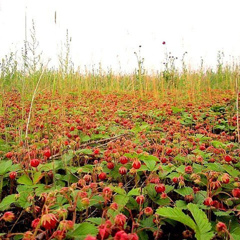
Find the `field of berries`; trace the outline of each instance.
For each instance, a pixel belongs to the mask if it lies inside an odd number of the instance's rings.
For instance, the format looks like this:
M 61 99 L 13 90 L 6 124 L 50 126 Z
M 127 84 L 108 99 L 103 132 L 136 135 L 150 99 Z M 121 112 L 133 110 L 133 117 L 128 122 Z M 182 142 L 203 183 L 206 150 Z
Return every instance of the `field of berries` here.
M 63 239 L 92 240 L 111 239 L 115 240 L 188 239 L 208 240 L 213 239 L 240 239 L 239 215 L 240 211 L 240 154 L 236 105 L 236 93 L 229 91 L 216 90 L 205 96 L 203 92 L 194 102 L 189 96 L 176 97 L 177 93 L 166 92 L 164 98 L 157 98 L 150 94 L 142 96 L 132 93 L 106 93 L 95 91 L 81 92 L 71 92 L 65 95 L 56 92 L 52 94 L 45 91 L 38 93 L 34 101 L 23 99 L 19 91 L 4 92 L 2 108 L 0 112 L 0 239 L 29 240 Z

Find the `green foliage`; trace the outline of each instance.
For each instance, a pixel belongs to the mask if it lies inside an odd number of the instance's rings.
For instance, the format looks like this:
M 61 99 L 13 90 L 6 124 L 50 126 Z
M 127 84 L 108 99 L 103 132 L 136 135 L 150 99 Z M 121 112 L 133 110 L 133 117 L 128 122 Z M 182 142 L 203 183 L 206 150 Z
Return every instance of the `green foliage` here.
M 168 207 L 158 208 L 156 212 L 158 214 L 163 217 L 180 222 L 185 225 L 186 225 L 195 231 L 195 237 L 199 240 L 210 240 L 214 235 L 212 231 L 210 230 L 212 229 L 211 224 L 208 220 L 206 215 L 203 211 L 198 208 L 198 205 L 191 203 L 187 205 L 187 208 L 191 213 L 194 219 L 194 222 L 191 217 L 184 213 L 183 213 L 181 209 L 177 207 L 173 208 Z

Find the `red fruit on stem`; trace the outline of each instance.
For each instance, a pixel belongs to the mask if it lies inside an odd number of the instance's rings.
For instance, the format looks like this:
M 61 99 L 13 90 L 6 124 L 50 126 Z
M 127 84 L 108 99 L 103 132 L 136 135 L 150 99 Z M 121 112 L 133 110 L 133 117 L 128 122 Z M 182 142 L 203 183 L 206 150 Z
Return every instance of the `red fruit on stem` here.
M 144 203 L 145 197 L 142 195 L 140 195 L 136 197 L 136 201 L 139 205 Z
M 41 218 L 41 226 L 48 230 L 54 229 L 56 226 L 58 221 L 55 215 L 51 213 L 47 213 L 49 214 L 44 214 Z
M 33 220 L 31 224 L 31 227 L 35 229 L 38 225 L 40 221 L 40 218 L 37 218 Z
M 207 197 L 204 201 L 204 205 L 208 206 L 212 206 L 213 205 L 213 201 L 211 197 Z
M 232 194 L 234 197 L 239 198 L 240 196 L 240 189 L 238 188 L 236 188 L 232 190 Z
M 133 168 L 135 169 L 139 169 L 141 166 L 141 162 L 138 160 L 134 160 L 134 161 L 132 165 Z
M 98 149 L 96 149 L 93 151 L 94 155 L 98 155 L 100 153 L 100 149 L 96 148 Z
M 44 151 L 44 155 L 46 158 L 50 158 L 51 154 L 50 150 L 46 150 Z
M 8 211 L 4 213 L 2 217 L 3 220 L 7 222 L 12 222 L 15 218 L 15 216 L 13 212 L 9 211 Z
M 155 191 L 158 193 L 163 193 L 165 190 L 165 185 L 163 184 L 157 184 L 155 187 Z
M 12 181 L 13 180 L 16 178 L 17 174 L 18 173 L 14 171 L 9 173 L 9 177 Z
M 125 231 L 121 230 L 117 232 L 114 237 L 114 240 L 129 240 L 128 235 Z
M 32 167 L 36 167 L 40 164 L 40 160 L 38 159 L 33 159 L 30 161 L 30 164 Z
M 120 157 L 120 161 L 122 164 L 126 164 L 128 161 L 127 157 L 123 156 Z
M 225 223 L 221 222 L 219 222 L 216 224 L 216 228 L 217 232 L 226 232 L 227 231 L 227 227 Z
M 148 216 L 152 215 L 153 213 L 153 209 L 150 207 L 146 207 L 144 210 L 144 214 Z
M 112 162 L 108 162 L 107 164 L 107 168 L 110 169 L 110 170 L 114 168 L 114 163 Z
M 231 156 L 228 155 L 227 154 L 224 158 L 226 162 L 231 162 L 232 160 Z
M 115 224 L 115 225 L 120 226 L 122 226 L 123 227 L 126 222 L 127 217 L 123 214 L 121 213 L 117 215 L 116 216 L 114 220 Z
M 12 152 L 8 152 L 7 154 L 6 152 L 6 156 L 5 154 L 6 158 L 10 158 L 8 159 L 12 158 L 13 154 Z
M 122 166 L 122 167 L 119 168 L 119 172 L 121 175 L 125 175 L 127 172 L 127 168 L 126 168 Z
M 98 176 L 100 180 L 105 180 L 107 175 L 106 174 L 105 172 L 101 172 Z
M 193 170 L 192 166 L 186 166 L 185 169 L 185 173 L 190 174 L 194 171 Z

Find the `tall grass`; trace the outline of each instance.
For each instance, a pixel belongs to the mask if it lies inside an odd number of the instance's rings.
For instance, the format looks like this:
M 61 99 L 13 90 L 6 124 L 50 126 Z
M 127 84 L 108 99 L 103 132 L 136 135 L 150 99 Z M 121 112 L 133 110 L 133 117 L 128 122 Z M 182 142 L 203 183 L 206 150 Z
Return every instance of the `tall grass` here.
M 141 46 L 139 46 L 139 53 L 133 53 L 137 56 L 136 67 L 131 74 L 118 73 L 114 73 L 111 69 L 105 72 L 101 69 L 101 64 L 97 71 L 85 69 L 84 73 L 77 70 L 71 60 L 71 39 L 66 31 L 66 42 L 64 45 L 64 51 L 59 56 L 59 65 L 56 69 L 46 68 L 47 64 L 43 63 L 41 58 L 42 54 L 38 48 L 39 44 L 36 35 L 35 25 L 33 20 L 30 32 L 30 41 L 25 41 L 22 56 L 22 61 L 18 62 L 15 54 L 11 53 L 0 61 L 0 86 L 2 92 L 15 89 L 22 93 L 22 97 L 31 98 L 37 84 L 39 84 L 38 91 L 44 91 L 53 94 L 57 92 L 64 94 L 75 92 L 90 91 L 113 92 L 128 92 L 135 93 L 142 96 L 146 93 L 151 93 L 154 97 L 162 98 L 166 95 L 168 91 L 177 92 L 176 96 L 188 98 L 189 101 L 197 100 L 200 94 L 206 94 L 211 98 L 211 92 L 216 89 L 229 90 L 232 92 L 236 91 L 236 82 L 238 82 L 239 70 L 239 65 L 234 62 L 227 65 L 223 65 L 223 53 L 219 52 L 215 70 L 210 68 L 204 69 L 203 64 L 199 70 L 187 69 L 184 58 L 187 53 L 185 52 L 182 57 L 182 69 L 178 70 L 175 66 L 176 58 L 166 53 L 165 68 L 162 72 L 154 73 L 149 74 L 144 67 L 144 59 L 140 53 Z M 38 82 L 41 75 L 41 81 Z M 24 62 L 22 66 L 20 62 Z

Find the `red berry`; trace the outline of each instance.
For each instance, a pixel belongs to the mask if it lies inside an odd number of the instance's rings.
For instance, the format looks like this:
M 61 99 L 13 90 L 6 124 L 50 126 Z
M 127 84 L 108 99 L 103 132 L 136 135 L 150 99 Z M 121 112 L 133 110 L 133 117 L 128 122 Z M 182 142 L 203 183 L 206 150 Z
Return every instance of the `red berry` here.
M 177 177 L 173 177 L 172 180 L 173 183 L 178 183 L 178 178 Z
M 211 197 L 207 197 L 204 201 L 204 205 L 208 206 L 212 206 L 213 205 L 213 201 Z
M 107 175 L 105 174 L 107 173 L 101 172 L 98 176 L 100 180 L 105 180 Z
M 40 160 L 38 159 L 33 159 L 30 161 L 30 164 L 32 167 L 36 167 L 40 164 Z
M 226 162 L 231 162 L 232 160 L 231 156 L 227 155 L 226 155 L 224 159 L 225 159 Z
M 47 213 L 49 214 L 44 214 L 41 219 L 41 226 L 48 230 L 54 229 L 55 228 L 58 221 L 55 215 L 51 213 Z
M 144 210 L 144 214 L 148 216 L 152 215 L 153 213 L 153 209 L 150 207 L 146 207 Z
M 140 195 L 136 197 L 136 201 L 139 205 L 142 204 L 143 204 L 143 203 L 145 199 L 146 198 L 142 195 Z
M 5 156 L 10 159 L 11 157 L 12 159 L 13 153 L 12 152 L 8 152 L 8 154 L 7 152 Z
M 114 163 L 112 162 L 108 162 L 107 164 L 107 168 L 110 169 L 110 170 L 114 168 Z
M 155 187 L 155 191 L 158 193 L 163 193 L 165 190 L 165 185 L 163 184 L 157 184 Z
M 122 164 L 126 164 L 128 161 L 127 157 L 123 156 L 120 157 L 120 161 Z
M 232 190 L 232 194 L 234 197 L 239 198 L 240 196 L 240 189 L 238 188 L 236 188 Z
M 6 211 L 2 217 L 3 220 L 7 222 L 12 222 L 15 218 L 15 216 L 13 212 L 9 211 L 7 211 L 7 213 Z
M 13 180 L 16 178 L 17 174 L 15 171 L 9 173 L 9 178 Z
M 204 151 L 206 149 L 205 145 L 201 145 L 199 149 L 202 151 Z
M 185 169 L 185 173 L 190 174 L 194 171 L 193 170 L 192 166 L 186 166 Z
M 35 229 L 38 225 L 40 221 L 40 218 L 37 218 L 33 220 L 31 224 L 31 227 Z
M 44 155 L 46 158 L 50 158 L 51 154 L 50 150 L 46 150 L 44 151 Z
M 100 149 L 96 148 L 98 149 L 95 149 L 93 153 L 96 155 L 98 155 L 100 153 Z
M 73 127 L 72 125 L 70 128 L 70 131 L 74 131 L 75 129 L 74 125 Z
M 122 166 L 122 167 L 119 168 L 119 172 L 121 175 L 125 175 L 127 172 L 127 168 L 126 168 Z
M 226 232 L 227 231 L 227 227 L 225 223 L 221 222 L 219 222 L 216 224 L 216 228 L 217 232 Z
M 117 215 L 116 216 L 114 220 L 115 224 L 115 225 L 120 226 L 124 226 L 124 225 L 126 222 L 127 217 L 123 214 L 121 213 Z
M 135 159 L 132 165 L 133 168 L 138 169 L 141 167 L 141 162 L 140 161 L 136 159 L 136 161 Z

